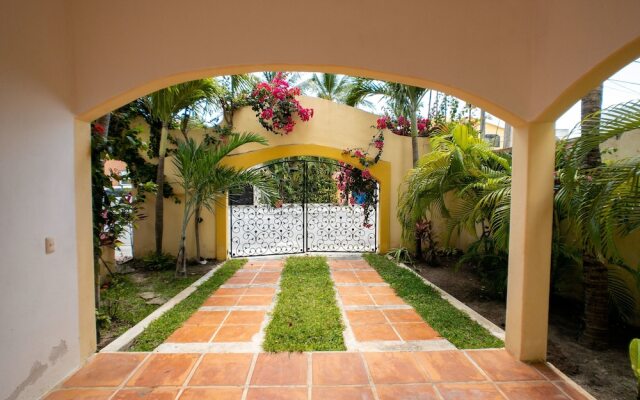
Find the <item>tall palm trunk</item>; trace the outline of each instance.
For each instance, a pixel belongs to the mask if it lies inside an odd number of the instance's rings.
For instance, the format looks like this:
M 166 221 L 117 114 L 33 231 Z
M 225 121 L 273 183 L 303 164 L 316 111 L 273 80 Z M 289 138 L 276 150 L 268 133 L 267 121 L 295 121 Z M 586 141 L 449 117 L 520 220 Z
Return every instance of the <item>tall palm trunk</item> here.
M 412 164 L 414 169 L 417 166 L 419 157 L 417 135 L 418 135 L 417 122 L 417 118 L 418 112 L 417 105 L 414 104 L 412 111 L 411 118 L 411 134 L 412 156 Z M 421 261 L 423 257 L 422 250 L 422 240 L 416 229 L 415 246 L 415 257 L 417 261 Z
M 164 210 L 164 181 L 165 159 L 168 136 L 168 123 L 163 121 L 161 132 L 157 170 L 157 175 L 156 179 L 157 187 L 155 210 L 155 234 L 156 254 L 158 255 L 162 254 L 163 248 L 163 232 Z
M 201 206 L 200 204 L 196 204 L 194 213 L 194 217 L 195 235 L 196 255 L 196 259 L 199 263 L 201 261 L 200 240 L 199 230 L 199 226 L 201 217 Z
M 608 337 L 609 300 L 608 295 L 608 267 L 590 254 L 583 254 L 584 312 L 585 329 L 583 333 L 582 341 L 587 346 L 593 348 L 602 348 L 606 346 Z M 581 110 L 582 121 L 588 116 L 601 110 L 602 104 L 602 94 L 603 86 L 601 85 L 591 91 L 582 99 Z M 598 145 L 588 153 L 584 164 L 584 168 L 595 168 L 601 165 L 601 155 Z M 599 126 L 599 117 L 581 126 L 582 134 L 587 135 Z

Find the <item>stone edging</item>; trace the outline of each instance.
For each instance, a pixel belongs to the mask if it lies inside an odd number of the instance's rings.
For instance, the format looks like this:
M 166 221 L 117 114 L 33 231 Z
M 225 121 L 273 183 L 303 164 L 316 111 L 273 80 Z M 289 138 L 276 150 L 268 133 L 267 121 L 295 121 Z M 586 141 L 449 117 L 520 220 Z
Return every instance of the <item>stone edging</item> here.
M 483 327 L 494 336 L 504 341 L 505 339 L 505 331 L 466 305 L 450 294 L 431 282 L 403 263 L 398 263 L 389 256 L 386 257 L 402 268 L 410 271 L 419 278 L 427 285 L 434 289 L 446 300 L 456 308 L 469 316 L 474 321 Z
M 106 353 L 122 351 L 126 350 L 128 347 L 148 326 L 190 295 L 200 286 L 209 279 L 225 264 L 222 262 L 175 296 L 155 310 L 146 317 L 99 351 L 99 353 Z

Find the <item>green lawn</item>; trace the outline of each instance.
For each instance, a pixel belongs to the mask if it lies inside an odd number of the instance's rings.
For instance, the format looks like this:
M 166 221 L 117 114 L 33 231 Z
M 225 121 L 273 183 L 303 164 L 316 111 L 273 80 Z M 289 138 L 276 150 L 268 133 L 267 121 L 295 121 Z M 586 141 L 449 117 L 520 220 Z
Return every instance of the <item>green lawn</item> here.
M 326 259 L 322 257 L 289 257 L 285 265 L 281 280 L 281 288 L 273 314 L 272 319 L 266 330 L 266 338 L 263 346 L 266 351 L 274 352 L 297 351 L 337 351 L 346 350 L 342 334 L 344 328 L 341 319 L 341 313 L 336 303 L 333 285 Z
M 128 351 L 150 351 L 154 349 L 163 342 L 191 316 L 215 290 L 223 284 L 239 269 L 246 263 L 246 259 L 236 259 L 228 261 L 194 292 L 159 318 L 151 323 L 135 340 Z
M 101 305 L 98 311 L 98 316 L 102 324 L 100 331 L 102 336 L 106 338 L 112 338 L 120 335 L 143 319 L 160 306 L 148 304 L 138 295 L 143 292 L 153 292 L 166 299 L 170 299 L 202 276 L 193 274 L 183 278 L 175 278 L 173 270 L 170 271 L 157 271 L 148 273 L 145 280 L 141 282 L 134 281 L 130 275 L 117 274 L 112 277 L 109 287 L 101 292 Z
M 445 338 L 460 349 L 489 348 L 504 347 L 503 341 L 493 336 L 484 328 L 471 319 L 464 313 L 456 308 L 440 296 L 438 292 L 424 283 L 421 279 L 410 271 L 400 267 L 390 260 L 383 256 L 375 254 L 367 254 L 363 256 L 371 266 L 376 269 L 383 279 L 393 287 L 398 295 L 403 298 L 405 302 L 414 307 L 421 316 L 427 322 Z

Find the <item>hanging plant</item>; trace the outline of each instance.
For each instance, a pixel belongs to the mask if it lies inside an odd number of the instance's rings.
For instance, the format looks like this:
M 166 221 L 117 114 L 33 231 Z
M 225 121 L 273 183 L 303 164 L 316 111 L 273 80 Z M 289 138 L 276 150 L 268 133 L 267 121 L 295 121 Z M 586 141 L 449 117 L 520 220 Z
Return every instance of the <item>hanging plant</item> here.
M 345 149 L 342 153 L 356 159 L 363 169 L 356 168 L 352 168 L 344 162 L 339 163 L 341 168 L 337 177 L 341 200 L 352 205 L 358 204 L 363 207 L 364 215 L 363 227 L 367 228 L 371 227 L 370 219 L 371 213 L 375 208 L 378 199 L 377 192 L 377 183 L 370 173 L 369 168 L 378 163 L 381 157 L 384 146 L 384 133 L 380 128 L 378 134 L 373 137 L 366 150 L 361 148 Z M 375 152 L 374 156 L 371 152 Z
M 284 78 L 284 74 L 280 72 L 269 82 L 263 82 L 259 83 L 249 96 L 248 101 L 256 115 L 261 125 L 267 130 L 276 134 L 285 135 L 292 132 L 296 124 L 294 117 L 296 114 L 304 123 L 313 117 L 314 111 L 310 108 L 304 108 L 296 98 L 301 94 L 300 89 L 296 87 L 291 88 L 289 84 Z
M 388 129 L 397 135 L 404 136 L 411 136 L 411 121 L 407 118 L 400 116 L 397 118 L 393 118 L 389 116 L 383 116 L 378 119 L 376 127 L 378 130 Z M 422 137 L 430 137 L 436 129 L 437 125 L 435 122 L 428 118 L 417 118 L 417 136 Z

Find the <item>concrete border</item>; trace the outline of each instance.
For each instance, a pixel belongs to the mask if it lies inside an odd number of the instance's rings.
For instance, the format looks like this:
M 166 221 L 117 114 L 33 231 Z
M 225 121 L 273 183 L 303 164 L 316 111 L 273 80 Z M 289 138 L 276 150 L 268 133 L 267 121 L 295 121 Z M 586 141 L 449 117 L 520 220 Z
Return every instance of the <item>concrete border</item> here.
M 450 294 L 431 282 L 403 263 L 398 263 L 389 256 L 386 257 L 400 267 L 408 270 L 418 277 L 427 285 L 434 289 L 446 300 L 456 308 L 469 316 L 474 321 L 484 328 L 495 337 L 505 341 L 505 331 L 466 305 Z
M 99 351 L 99 353 L 107 353 L 125 351 L 128 347 L 148 326 L 190 295 L 200 286 L 212 277 L 214 273 L 218 271 L 225 263 L 221 262 L 200 278 L 168 301 L 121 335 L 109 344 Z

